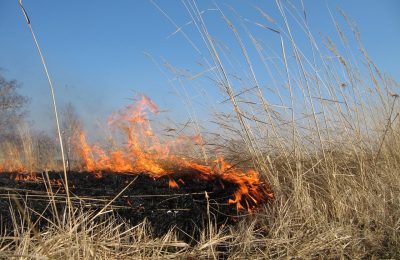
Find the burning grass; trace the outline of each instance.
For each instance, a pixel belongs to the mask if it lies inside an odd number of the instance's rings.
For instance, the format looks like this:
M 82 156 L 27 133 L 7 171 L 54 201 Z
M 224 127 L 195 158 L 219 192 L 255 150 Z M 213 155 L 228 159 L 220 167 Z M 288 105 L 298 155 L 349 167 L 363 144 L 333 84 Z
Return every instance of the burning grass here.
M 194 141 L 202 146 L 202 139 L 200 136 L 188 137 L 182 137 L 177 140 L 166 142 L 162 142 L 153 132 L 146 112 L 146 108 L 153 113 L 157 113 L 159 108 L 147 97 L 142 95 L 137 103 L 128 106 L 123 110 L 110 117 L 109 124 L 116 127 L 123 132 L 123 147 L 119 146 L 115 149 L 108 151 L 102 150 L 98 144 L 90 145 L 86 142 L 85 133 L 80 133 L 80 141 L 81 155 L 84 162 L 83 169 L 93 172 L 111 171 L 113 172 L 146 173 L 155 178 L 165 176 L 169 176 L 169 186 L 172 188 L 179 188 L 179 186 L 185 186 L 185 182 L 180 179 L 177 182 L 172 176 L 178 172 L 188 172 L 192 178 L 200 181 L 207 182 L 218 180 L 234 183 L 237 187 L 233 197 L 228 200 L 228 203 L 235 204 L 238 210 L 245 209 L 250 212 L 258 205 L 273 199 L 273 194 L 269 189 L 266 183 L 262 181 L 260 176 L 255 170 L 240 170 L 235 168 L 226 162 L 223 157 L 219 157 L 213 165 L 199 163 L 189 159 L 177 156 L 171 153 L 172 148 L 176 148 L 181 142 Z M 219 188 L 224 189 L 223 185 Z
M 190 172 L 176 174 L 172 176 L 179 178 L 179 182 L 186 184 L 178 188 L 169 188 L 170 176 L 164 176 L 154 179 L 148 174 L 130 174 L 103 172 L 101 177 L 87 172 L 70 172 L 70 191 L 73 195 L 71 199 L 74 207 L 82 207 L 97 213 L 105 207 L 107 211 L 111 210 L 122 219 L 132 225 L 137 225 L 147 220 L 151 227 L 151 235 L 157 238 L 166 234 L 171 230 L 175 229 L 179 238 L 192 244 L 199 240 L 200 233 L 210 219 L 218 228 L 231 225 L 246 217 L 245 212 L 238 212 L 234 205 L 228 204 L 228 198 L 232 197 L 238 188 L 236 184 L 220 178 L 206 181 L 196 178 L 196 173 Z M 61 215 L 65 210 L 65 202 L 66 196 L 61 173 L 51 172 L 40 174 L 3 173 L 0 176 L 2 208 L 0 206 L 0 215 L 2 219 L 2 226 L 12 230 L 12 218 L 10 218 L 7 200 L 10 196 L 26 198 L 25 205 L 35 212 L 41 212 L 41 216 L 33 216 L 30 220 L 42 229 L 47 227 L 47 219 L 57 222 L 57 215 Z M 52 197 L 48 196 L 48 189 L 50 185 L 54 193 Z M 53 202 L 52 208 L 48 206 Z M 10 206 L 15 207 L 13 202 Z
M 41 215 L 28 218 L 41 230 L 46 230 L 49 220 L 53 223 L 60 222 L 59 217 L 68 207 L 64 199 L 71 201 L 70 207 L 81 207 L 92 210 L 96 214 L 104 215 L 103 211 L 111 211 L 126 222 L 136 226 L 146 220 L 151 226 L 149 235 L 160 237 L 175 229 L 176 238 L 195 245 L 200 239 L 203 230 L 212 223 L 217 230 L 234 224 L 240 220 L 273 200 L 274 194 L 255 170 L 238 170 L 220 157 L 211 165 L 203 164 L 171 153 L 172 148 L 177 148 L 182 142 L 195 141 L 202 146 L 200 137 L 185 137 L 176 141 L 162 142 L 152 131 L 147 112 L 157 113 L 158 107 L 147 97 L 142 95 L 138 102 L 113 115 L 109 121 L 109 125 L 123 133 L 121 144 L 109 150 L 103 150 L 99 144 L 88 144 L 84 133 L 79 133 L 79 148 L 82 164 L 79 171 L 68 173 L 69 180 L 67 189 L 60 173 L 34 173 L 21 168 L 17 173 L 0 173 L 0 181 L 3 191 L 2 198 L 1 217 L 6 228 L 13 230 L 13 219 L 8 212 L 8 208 L 19 204 L 15 202 L 10 204 L 6 203 L 8 198 L 24 197 L 29 199 L 24 201 L 25 207 Z

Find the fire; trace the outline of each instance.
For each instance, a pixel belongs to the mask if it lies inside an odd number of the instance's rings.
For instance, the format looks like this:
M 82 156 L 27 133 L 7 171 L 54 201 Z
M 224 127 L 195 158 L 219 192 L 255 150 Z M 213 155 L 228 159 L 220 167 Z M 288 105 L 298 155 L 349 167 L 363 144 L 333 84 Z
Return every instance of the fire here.
M 39 182 L 40 180 L 40 179 L 37 175 L 36 173 L 32 173 L 26 174 L 19 173 L 15 176 L 14 180 L 19 181 L 24 181 Z
M 147 97 L 142 95 L 137 103 L 128 106 L 123 110 L 113 114 L 109 119 L 109 126 L 121 130 L 125 139 L 124 144 L 120 147 L 106 151 L 96 144 L 88 144 L 85 133 L 80 133 L 80 138 L 81 156 L 83 160 L 83 170 L 94 172 L 100 176 L 102 171 L 137 174 L 138 173 L 145 173 L 157 178 L 163 176 L 169 176 L 169 188 L 179 188 L 179 185 L 170 175 L 177 171 L 182 170 L 190 171 L 195 173 L 194 178 L 205 181 L 218 178 L 237 185 L 237 189 L 233 198 L 228 200 L 228 204 L 235 204 L 238 210 L 246 210 L 251 211 L 259 204 L 273 199 L 273 194 L 262 181 L 259 175 L 256 171 L 252 170 L 247 171 L 235 169 L 225 161 L 222 157 L 217 159 L 213 166 L 198 163 L 172 154 L 171 151 L 173 147 L 188 140 L 191 140 L 196 143 L 202 145 L 203 143 L 201 136 L 180 138 L 173 142 L 162 142 L 153 132 L 148 116 L 148 112 L 155 114 L 159 113 L 158 106 Z M 182 180 L 178 181 L 181 185 L 185 185 Z
M 12 179 L 16 181 L 31 182 L 42 183 L 47 181 L 39 174 L 37 173 L 27 173 L 17 172 L 17 173 L 10 175 L 10 179 Z M 51 185 L 61 187 L 59 188 L 63 188 L 63 182 L 59 179 L 51 179 L 50 182 Z
M 169 177 L 169 187 L 172 188 L 179 188 L 179 186 L 177 182 L 170 176 Z
M 122 144 L 105 151 L 99 144 L 88 144 L 85 132 L 80 133 L 78 144 L 83 164 L 81 169 L 93 173 L 96 178 L 102 178 L 104 172 L 127 173 L 134 174 L 145 173 L 156 179 L 167 175 L 169 188 L 178 188 L 186 184 L 180 177 L 176 181 L 172 176 L 176 173 L 189 173 L 191 178 L 202 181 L 218 181 L 223 189 L 226 182 L 232 183 L 237 187 L 232 197 L 226 203 L 236 205 L 237 210 L 244 210 L 253 211 L 258 205 L 272 200 L 274 196 L 267 186 L 261 179 L 259 173 L 254 170 L 242 170 L 235 168 L 220 157 L 210 164 L 205 164 L 174 155 L 173 150 L 181 144 L 191 142 L 201 146 L 205 143 L 200 135 L 180 137 L 172 141 L 162 141 L 154 132 L 149 121 L 149 113 L 158 114 L 159 110 L 155 103 L 149 98 L 142 95 L 137 103 L 129 105 L 124 109 L 111 115 L 108 121 L 110 128 L 119 130 L 123 140 Z M 43 178 L 24 167 L 17 150 L 10 147 L 7 152 L 9 158 L 16 158 L 0 164 L 0 172 L 13 172 L 17 173 L 14 178 L 18 181 L 24 181 L 43 182 Z M 62 182 L 53 183 L 61 187 Z

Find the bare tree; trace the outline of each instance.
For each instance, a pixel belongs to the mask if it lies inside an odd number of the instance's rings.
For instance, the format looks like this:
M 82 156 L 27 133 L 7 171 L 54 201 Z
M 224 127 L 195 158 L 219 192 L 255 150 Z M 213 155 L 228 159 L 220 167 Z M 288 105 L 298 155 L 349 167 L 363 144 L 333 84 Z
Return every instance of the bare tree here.
M 63 110 L 62 117 L 62 127 L 63 131 L 62 133 L 65 145 L 66 157 L 68 165 L 68 169 L 70 170 L 74 163 L 79 160 L 79 156 L 77 147 L 80 133 L 82 132 L 82 122 L 74 106 L 70 103 L 68 103 Z
M 55 138 L 50 136 L 48 133 L 42 132 L 38 132 L 40 133 L 35 134 L 35 143 L 36 161 L 40 170 L 50 169 L 54 169 L 57 167 L 56 164 L 54 155 L 56 154 L 57 147 L 57 143 Z
M 25 106 L 29 100 L 22 95 L 18 93 L 18 89 L 20 88 L 20 84 L 16 80 L 12 80 L 8 81 L 0 74 L 0 142 L 3 142 L 5 140 L 10 140 L 15 139 L 17 131 L 17 123 L 21 121 L 25 115 Z

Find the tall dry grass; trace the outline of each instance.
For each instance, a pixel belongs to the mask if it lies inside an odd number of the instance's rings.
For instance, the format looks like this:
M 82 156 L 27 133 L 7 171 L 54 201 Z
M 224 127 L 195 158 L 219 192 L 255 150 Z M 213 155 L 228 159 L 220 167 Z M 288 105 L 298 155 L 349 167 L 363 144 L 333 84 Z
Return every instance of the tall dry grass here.
M 274 20 L 264 10 L 258 9 L 256 18 L 244 18 L 234 10 L 229 10 L 227 14 L 217 6 L 216 8 L 233 37 L 242 62 L 238 68 L 231 68 L 235 62 L 214 38 L 202 12 L 194 1 L 183 1 L 184 5 L 201 37 L 208 53 L 201 53 L 207 68 L 207 77 L 212 79 L 230 106 L 230 111 L 216 113 L 215 122 L 220 130 L 216 138 L 208 136 L 209 144 L 203 153 L 210 153 L 215 145 L 231 161 L 255 167 L 272 186 L 276 196 L 275 201 L 236 226 L 219 229 L 212 225 L 204 231 L 198 244 L 193 246 L 177 240 L 173 230 L 162 238 L 150 238 L 147 223 L 132 227 L 110 214 L 100 223 L 92 221 L 93 214 L 75 209 L 75 218 L 63 217 L 59 224 L 51 224 L 42 232 L 33 233 L 24 219 L 29 219 L 30 209 L 12 209 L 15 219 L 14 235 L 2 236 L 0 256 L 8 257 L 53 259 L 57 258 L 92 259 L 151 258 L 206 258 L 215 259 L 223 257 L 234 259 L 304 258 L 396 258 L 400 256 L 400 148 L 399 85 L 379 70 L 362 45 L 357 27 L 346 14 L 332 14 L 331 18 L 338 35 L 325 36 L 320 40 L 314 36 L 308 22 L 306 9 L 277 1 L 280 22 Z M 273 52 L 252 30 L 254 26 L 274 36 L 279 48 Z M 293 30 L 299 30 L 308 42 L 308 46 L 297 42 Z M 349 35 L 342 27 L 342 23 L 351 31 Z M 268 75 L 268 87 L 265 83 L 265 77 L 259 73 Z M 194 44 L 189 35 L 184 37 Z

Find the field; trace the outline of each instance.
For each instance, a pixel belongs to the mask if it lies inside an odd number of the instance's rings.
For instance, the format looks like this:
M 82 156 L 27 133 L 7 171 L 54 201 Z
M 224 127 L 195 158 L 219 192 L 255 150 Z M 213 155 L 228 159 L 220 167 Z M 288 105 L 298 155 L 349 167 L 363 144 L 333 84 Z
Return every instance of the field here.
M 255 9 L 260 22 L 250 22 L 238 14 L 235 20 L 218 8 L 219 14 L 236 45 L 241 61 L 227 58 L 229 52 L 214 39 L 195 2 L 189 2 L 189 12 L 208 52 L 204 62 L 208 73 L 201 82 L 212 82 L 226 106 L 212 115 L 215 130 L 205 130 L 208 126 L 194 120 L 183 132 L 172 129 L 157 132 L 159 108 L 149 97 L 140 94 L 132 104 L 110 116 L 109 123 L 114 135 L 98 143 L 91 142 L 71 108 L 57 117 L 58 135 L 53 139 L 33 134 L 23 118 L 16 123 L 15 135 L 0 138 L 0 258 L 11 259 L 271 259 L 279 258 L 322 259 L 395 259 L 400 257 L 400 125 L 399 84 L 379 69 L 363 46 L 357 26 L 342 10 L 331 16 L 337 35 L 316 37 L 311 33 L 306 10 L 277 2 L 281 23 L 276 22 L 264 10 Z M 254 27 L 274 36 L 278 47 L 272 58 L 262 42 L 252 31 Z M 298 36 L 291 33 L 297 28 L 308 44 L 297 44 Z M 13 86 L 2 77 L 0 83 Z

